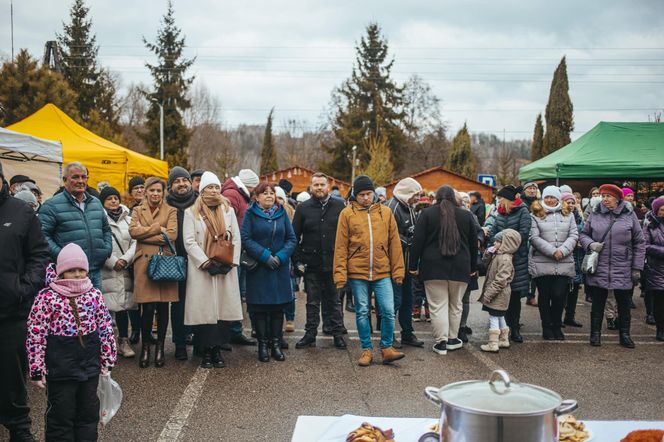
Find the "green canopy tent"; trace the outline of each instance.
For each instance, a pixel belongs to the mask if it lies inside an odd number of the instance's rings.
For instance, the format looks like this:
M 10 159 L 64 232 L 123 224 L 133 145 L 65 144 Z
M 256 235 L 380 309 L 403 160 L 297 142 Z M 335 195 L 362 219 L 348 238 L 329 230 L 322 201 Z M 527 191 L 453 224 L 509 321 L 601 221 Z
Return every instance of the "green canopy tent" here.
M 521 181 L 571 179 L 617 179 L 650 181 L 664 178 L 664 123 L 600 122 L 595 127 L 572 143 L 544 157 L 521 168 L 518 176 Z

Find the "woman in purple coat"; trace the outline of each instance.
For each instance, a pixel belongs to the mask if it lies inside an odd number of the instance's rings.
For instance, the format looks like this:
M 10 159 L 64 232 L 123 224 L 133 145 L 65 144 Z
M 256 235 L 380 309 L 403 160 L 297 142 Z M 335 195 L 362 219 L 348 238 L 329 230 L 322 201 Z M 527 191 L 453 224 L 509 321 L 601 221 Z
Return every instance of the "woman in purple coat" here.
M 612 290 L 618 304 L 620 343 L 623 347 L 634 348 L 634 343 L 630 336 L 631 311 L 630 307 L 631 291 L 640 278 L 644 266 L 645 248 L 644 236 L 638 220 L 630 204 L 624 202 L 621 188 L 611 184 L 605 184 L 600 187 L 602 202 L 593 210 L 580 235 L 580 241 L 585 251 L 600 253 L 596 273 L 587 275 L 587 284 L 592 287 L 593 298 L 592 303 L 590 345 L 601 346 L 601 329 L 605 304 L 609 290 Z
M 646 222 L 644 226 L 644 230 L 646 249 L 646 289 L 653 295 L 654 309 L 654 313 L 657 329 L 655 338 L 659 341 L 664 341 L 664 196 L 661 196 L 652 202 L 652 210 L 646 217 Z

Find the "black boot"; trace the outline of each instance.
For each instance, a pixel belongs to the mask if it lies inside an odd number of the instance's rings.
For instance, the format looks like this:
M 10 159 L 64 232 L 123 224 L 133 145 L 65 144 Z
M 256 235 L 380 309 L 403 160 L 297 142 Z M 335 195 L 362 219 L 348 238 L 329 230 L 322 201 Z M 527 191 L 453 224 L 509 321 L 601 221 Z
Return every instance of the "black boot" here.
M 150 364 L 150 351 L 151 345 L 148 343 L 144 342 L 142 343 L 141 354 L 139 360 L 139 367 L 141 368 L 145 368 L 149 366 Z
M 264 362 L 269 362 L 270 357 L 269 354 L 268 347 L 268 343 L 267 339 L 262 338 L 258 338 L 258 357 L 259 361 Z
M 334 347 L 340 349 L 346 349 L 347 347 L 347 345 L 343 337 L 344 336 L 338 335 L 340 336 L 334 336 Z
M 601 331 L 602 325 L 603 315 L 593 316 L 591 314 L 591 323 L 590 342 L 591 346 L 601 346 Z
M 416 337 L 414 333 L 410 333 L 412 334 L 404 336 L 403 333 L 401 337 L 401 342 L 403 345 L 407 345 L 415 347 L 420 347 L 420 348 L 424 346 L 424 342 L 420 340 Z M 468 341 L 463 341 L 466 342 Z
M 550 341 L 555 339 L 555 336 L 553 330 L 550 326 L 542 326 L 542 338 L 545 340 Z
M 664 327 L 657 327 L 656 336 L 656 340 L 659 341 L 664 341 Z
M 154 362 L 155 366 L 159 368 L 164 366 L 165 362 L 164 349 L 164 341 L 162 340 L 158 340 L 156 346 L 155 354 L 155 358 Z
M 184 361 L 188 360 L 188 355 L 186 345 L 182 346 L 178 345 L 176 345 L 175 354 L 175 359 L 180 361 Z
M 242 333 L 232 334 L 230 341 L 232 344 L 248 346 L 255 346 L 256 344 L 256 340 L 249 338 L 248 338 Z
M 282 336 L 279 340 L 281 350 L 282 349 L 289 349 L 289 345 Z
M 565 340 L 565 336 L 563 332 L 560 324 L 555 324 L 552 328 L 553 335 L 555 340 L 559 340 L 560 341 Z
M 283 361 L 285 360 L 285 356 L 281 348 L 281 339 L 279 338 L 272 338 L 271 343 L 271 354 L 272 358 L 278 361 Z
M 513 342 L 518 343 L 523 343 L 523 338 L 521 334 L 520 333 L 520 327 L 518 326 L 512 326 L 514 327 L 510 327 L 510 338 Z
M 16 441 L 17 442 L 36 442 L 37 440 L 32 433 L 30 426 L 25 427 L 9 427 L 9 440 L 12 442 Z
M 620 321 L 619 336 L 620 345 L 626 348 L 632 349 L 636 347 L 630 335 L 630 328 L 631 322 L 630 318 L 621 317 Z
M 315 347 L 316 345 L 316 337 L 315 335 L 305 334 L 301 340 L 296 343 L 295 347 L 296 349 L 300 349 L 310 347 Z
M 209 369 L 213 368 L 211 352 L 211 348 L 207 347 L 203 349 L 203 356 L 201 362 L 200 367 L 205 369 Z
M 223 368 L 226 366 L 223 358 L 221 355 L 221 350 L 219 346 L 216 346 L 212 348 L 210 353 L 211 357 L 211 361 L 214 368 Z
M 564 323 L 566 325 L 579 328 L 580 328 L 584 326 L 573 317 L 569 317 L 569 316 L 565 318 Z
M 140 330 L 132 330 L 132 332 L 129 339 L 131 344 L 135 344 L 134 345 L 138 343 L 140 339 Z

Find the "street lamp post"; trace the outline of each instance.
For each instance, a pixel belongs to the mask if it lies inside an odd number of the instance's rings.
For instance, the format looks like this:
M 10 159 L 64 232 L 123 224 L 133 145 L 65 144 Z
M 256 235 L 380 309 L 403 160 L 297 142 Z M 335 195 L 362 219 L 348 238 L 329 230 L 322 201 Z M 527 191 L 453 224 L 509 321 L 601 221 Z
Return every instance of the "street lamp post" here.
M 355 179 L 356 156 L 357 146 L 356 145 L 352 147 L 352 171 L 351 186 L 354 181 Z
M 160 159 L 164 161 L 164 111 L 163 104 L 155 99 L 150 100 L 160 107 Z

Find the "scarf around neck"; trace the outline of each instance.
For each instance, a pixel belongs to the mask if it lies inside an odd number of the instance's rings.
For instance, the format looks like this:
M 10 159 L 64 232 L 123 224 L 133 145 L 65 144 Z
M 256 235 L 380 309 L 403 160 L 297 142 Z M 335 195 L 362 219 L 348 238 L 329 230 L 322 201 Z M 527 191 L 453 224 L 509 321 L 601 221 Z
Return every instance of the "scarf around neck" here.
M 545 212 L 549 213 L 553 213 L 561 210 L 562 206 L 562 204 L 560 200 L 558 200 L 558 202 L 556 206 L 548 206 L 543 200 L 540 202 Z
M 49 284 L 50 288 L 59 294 L 68 298 L 77 297 L 89 291 L 94 287 L 90 279 L 87 277 L 82 279 L 56 279 Z
M 110 210 L 106 209 L 106 211 L 108 215 L 114 222 L 118 221 L 123 212 L 123 209 L 120 205 L 118 208 L 114 210 Z
M 188 208 L 193 205 L 197 197 L 193 189 L 184 195 L 180 195 L 176 193 L 169 193 L 166 199 L 167 203 L 172 206 L 180 210 L 184 210 Z

